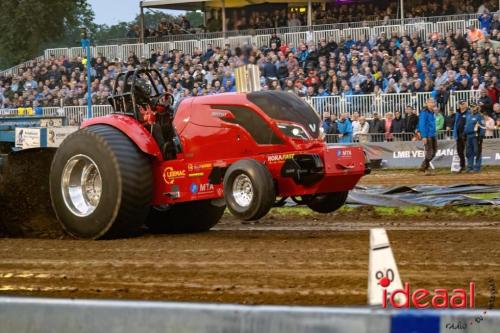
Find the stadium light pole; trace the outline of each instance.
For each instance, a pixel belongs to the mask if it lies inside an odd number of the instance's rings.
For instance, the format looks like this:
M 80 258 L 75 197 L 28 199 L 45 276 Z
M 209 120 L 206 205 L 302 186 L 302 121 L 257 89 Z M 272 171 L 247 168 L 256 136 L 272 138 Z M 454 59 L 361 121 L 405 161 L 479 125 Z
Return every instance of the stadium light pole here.
M 86 27 L 80 27 L 81 37 L 81 44 L 86 53 L 87 63 L 86 61 L 87 77 L 87 117 L 88 119 L 92 118 L 92 108 L 91 85 L 91 55 L 90 40 L 88 36 L 88 32 Z

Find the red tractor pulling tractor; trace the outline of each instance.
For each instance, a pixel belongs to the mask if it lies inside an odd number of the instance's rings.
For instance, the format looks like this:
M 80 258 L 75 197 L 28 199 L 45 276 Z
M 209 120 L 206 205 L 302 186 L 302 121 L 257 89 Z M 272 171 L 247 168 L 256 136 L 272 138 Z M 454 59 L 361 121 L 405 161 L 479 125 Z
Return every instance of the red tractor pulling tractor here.
M 207 231 L 219 221 L 227 207 L 236 218 L 247 221 L 261 219 L 275 205 L 282 204 L 287 197 L 297 198 L 314 211 L 324 213 L 332 212 L 344 205 L 349 190 L 353 188 L 361 177 L 369 171 L 362 148 L 358 146 L 333 146 L 324 144 L 319 115 L 304 101 L 290 93 L 268 91 L 245 93 L 231 93 L 183 99 L 174 112 L 172 95 L 160 93 L 153 81 L 158 80 L 166 92 L 165 84 L 156 70 L 141 69 L 121 74 L 117 79 L 110 101 L 114 109 L 114 114 L 85 121 L 79 130 L 66 138 L 57 151 L 51 166 L 50 191 L 54 210 L 65 231 L 76 238 L 92 239 L 128 236 L 145 224 L 154 232 L 183 233 Z

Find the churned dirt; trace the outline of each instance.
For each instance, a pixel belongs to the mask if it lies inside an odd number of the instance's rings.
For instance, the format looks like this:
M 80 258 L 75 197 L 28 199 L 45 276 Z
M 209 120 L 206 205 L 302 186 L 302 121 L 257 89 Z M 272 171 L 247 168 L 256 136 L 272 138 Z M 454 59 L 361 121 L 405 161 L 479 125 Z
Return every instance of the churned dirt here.
M 411 282 L 412 288 L 467 288 L 469 281 L 476 281 L 477 305 L 485 307 L 489 298 L 488 278 L 500 282 L 500 222 L 460 224 L 440 221 L 433 224 L 426 222 L 401 221 L 399 225 L 384 222 L 340 221 L 309 223 L 288 221 L 282 224 L 268 222 L 246 225 L 224 220 L 216 229 L 207 233 L 194 235 L 146 235 L 133 239 L 106 241 L 47 240 L 33 239 L 0 239 L 0 294 L 79 298 L 105 298 L 237 303 L 246 304 L 359 305 L 366 304 L 369 235 L 368 228 L 382 226 L 387 228 L 403 281 Z

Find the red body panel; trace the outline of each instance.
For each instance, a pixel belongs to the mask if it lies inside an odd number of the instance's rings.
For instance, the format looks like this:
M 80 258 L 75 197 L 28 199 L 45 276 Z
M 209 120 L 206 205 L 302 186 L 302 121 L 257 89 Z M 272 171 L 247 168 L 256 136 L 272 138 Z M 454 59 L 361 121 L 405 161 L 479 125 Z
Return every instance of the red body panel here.
M 135 119 L 129 116 L 114 114 L 106 116 L 94 118 L 86 120 L 82 123 L 81 128 L 84 128 L 89 126 L 102 124 L 111 126 L 117 128 L 125 134 L 138 146 L 140 150 L 149 155 L 155 156 L 158 160 L 163 160 L 163 158 L 159 146 L 152 136 L 143 125 Z
M 247 99 L 245 94 L 232 93 L 192 98 L 184 100 L 178 107 L 174 120 L 174 126 L 179 137 L 182 149 L 176 160 L 163 161 L 159 147 L 149 132 L 136 120 L 128 116 L 114 115 L 85 121 L 82 127 L 98 124 L 106 124 L 117 128 L 125 133 L 146 153 L 156 157 L 153 163 L 155 186 L 153 205 L 162 205 L 195 200 L 223 198 L 223 184 L 210 184 L 209 176 L 214 167 L 226 167 L 240 159 L 251 158 L 259 161 L 268 167 L 277 185 L 277 196 L 297 196 L 309 194 L 344 191 L 352 189 L 365 172 L 365 158 L 362 148 L 358 146 L 327 146 L 321 139 L 295 140 L 282 133 L 276 126 L 276 121 L 270 118 L 258 107 Z M 281 169 L 288 158 L 292 158 L 296 154 L 319 154 L 323 160 L 325 173 L 321 180 L 310 186 L 297 185 L 292 178 L 281 177 Z M 230 111 L 225 111 L 223 106 L 245 106 L 264 120 L 283 143 L 258 145 L 248 131 L 239 125 L 224 120 L 231 118 Z

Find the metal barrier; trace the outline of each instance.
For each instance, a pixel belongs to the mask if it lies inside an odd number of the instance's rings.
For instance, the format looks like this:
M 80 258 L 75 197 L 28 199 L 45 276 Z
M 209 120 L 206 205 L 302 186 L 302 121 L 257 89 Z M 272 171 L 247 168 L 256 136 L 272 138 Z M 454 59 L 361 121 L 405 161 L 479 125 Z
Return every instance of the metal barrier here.
M 415 133 L 410 133 L 405 132 L 401 133 L 352 133 L 352 142 L 357 143 L 380 142 L 393 142 L 397 141 L 401 142 L 418 141 L 415 137 Z M 442 130 L 437 132 L 436 136 L 437 140 L 442 141 L 454 141 L 453 135 L 453 131 Z M 337 134 L 325 134 L 325 141 L 328 143 L 336 143 L 340 142 L 341 135 Z M 496 139 L 500 139 L 500 129 L 492 130 L 492 135 L 484 138 L 484 140 Z M 370 120 L 367 120 L 370 124 Z
M 480 310 L 393 310 L 365 308 L 302 307 L 280 306 L 253 306 L 218 304 L 172 303 L 160 302 L 77 300 L 5 297 L 0 299 L 0 331 L 22 333 L 38 332 L 65 333 L 96 332 L 119 333 L 138 332 L 208 332 L 231 332 L 258 333 L 262 332 L 289 333 L 309 332 L 313 333 L 328 332 L 383 333 L 410 332 L 421 332 L 432 333 L 449 332 L 449 326 L 461 322 L 466 324 L 480 316 L 482 320 L 467 329 L 467 332 L 494 333 L 500 325 L 500 311 L 490 310 L 484 316 Z
M 379 113 L 382 117 L 389 112 L 393 113 L 397 111 L 403 112 L 406 106 L 410 105 L 418 111 L 423 108 L 427 99 L 431 97 L 431 93 L 401 93 L 399 94 L 383 94 L 336 96 L 331 96 L 315 97 L 309 98 L 309 102 L 316 111 L 321 115 L 325 112 L 336 114 L 337 116 L 344 112 L 352 113 L 357 112 L 362 116 L 370 116 L 375 112 Z M 460 98 L 450 99 L 451 108 L 457 108 Z
M 445 36 L 447 32 L 450 32 L 454 33 L 457 31 L 461 31 L 463 34 L 465 31 L 465 21 L 461 20 L 459 21 L 453 21 L 437 22 L 435 25 L 435 32 L 437 32 L 441 34 L 441 36 Z

